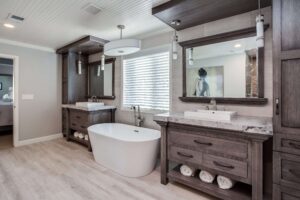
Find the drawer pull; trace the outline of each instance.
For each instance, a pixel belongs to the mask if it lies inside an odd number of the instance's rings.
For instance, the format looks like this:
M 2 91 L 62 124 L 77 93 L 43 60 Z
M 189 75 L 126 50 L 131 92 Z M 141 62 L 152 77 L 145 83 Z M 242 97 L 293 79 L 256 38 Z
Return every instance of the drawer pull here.
M 195 143 L 200 145 L 211 146 L 212 146 L 212 143 L 208 143 L 199 141 L 198 140 L 194 140 Z
M 300 171 L 299 170 L 295 170 L 289 169 L 289 172 L 295 176 L 300 178 Z
M 289 142 L 289 145 L 294 148 L 299 149 L 300 149 L 300 145 L 296 144 L 292 142 Z
M 225 165 L 227 164 L 220 163 L 216 161 L 213 161 L 213 164 L 218 167 L 226 168 L 232 170 L 230 169 L 234 169 L 234 166 L 230 165 Z
M 177 152 L 178 155 L 183 157 L 192 158 L 193 158 L 193 155 L 187 154 L 181 152 Z
M 87 127 L 85 126 L 79 126 L 84 129 Z

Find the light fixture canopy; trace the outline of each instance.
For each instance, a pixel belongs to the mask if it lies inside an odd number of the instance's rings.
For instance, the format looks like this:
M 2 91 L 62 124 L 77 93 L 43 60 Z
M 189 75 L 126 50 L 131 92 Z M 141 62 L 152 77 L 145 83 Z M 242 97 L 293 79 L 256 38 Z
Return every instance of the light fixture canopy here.
M 104 45 L 104 54 L 107 56 L 119 56 L 131 54 L 136 52 L 140 50 L 141 48 L 141 41 L 136 39 L 123 39 L 122 36 L 122 30 L 126 28 L 125 27 L 124 25 L 117 25 L 118 29 L 120 29 L 120 39 L 109 42 Z

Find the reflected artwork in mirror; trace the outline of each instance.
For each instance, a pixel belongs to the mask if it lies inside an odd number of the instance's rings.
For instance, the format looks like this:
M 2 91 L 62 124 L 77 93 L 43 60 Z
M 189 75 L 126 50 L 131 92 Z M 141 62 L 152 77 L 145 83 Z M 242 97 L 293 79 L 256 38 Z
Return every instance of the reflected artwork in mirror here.
M 186 76 L 187 96 L 192 97 L 234 97 L 238 98 L 249 97 L 258 97 L 257 82 L 258 78 L 257 73 L 256 59 L 257 55 L 257 50 L 255 41 L 256 37 L 250 37 L 229 41 L 186 49 L 186 54 L 189 55 L 186 59 Z
M 182 42 L 180 44 L 183 48 L 183 95 L 180 99 L 187 102 L 196 102 L 209 103 L 211 99 L 215 99 L 219 103 L 246 104 L 264 104 L 268 101 L 264 96 L 264 48 L 257 48 L 256 43 L 255 27 L 221 34 Z
M 113 99 L 115 98 L 114 93 L 114 75 L 115 59 L 107 59 L 105 62 L 104 68 L 101 68 L 101 61 L 90 63 L 89 64 L 88 69 L 89 67 L 88 80 L 88 96 L 90 97 L 95 96 L 100 99 Z

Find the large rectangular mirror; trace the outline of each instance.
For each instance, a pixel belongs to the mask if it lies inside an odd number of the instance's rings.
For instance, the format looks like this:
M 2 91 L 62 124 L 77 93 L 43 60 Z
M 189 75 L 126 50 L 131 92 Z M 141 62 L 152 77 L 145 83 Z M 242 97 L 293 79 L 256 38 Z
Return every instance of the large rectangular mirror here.
M 89 73 L 88 74 L 88 96 L 90 97 L 95 96 L 100 99 L 113 99 L 115 98 L 114 89 L 114 83 L 115 59 L 107 59 L 106 61 L 105 59 L 105 64 L 104 68 L 105 69 L 101 68 L 101 61 L 90 63 L 89 62 L 88 69 Z
M 248 100 L 251 103 L 255 102 L 259 103 L 266 102 L 266 100 L 263 96 L 263 62 L 264 58 L 263 53 L 263 48 L 257 48 L 256 43 L 255 28 L 252 35 L 249 28 L 248 33 L 241 32 L 238 36 L 238 32 L 226 33 L 223 38 L 218 35 L 215 40 L 211 37 L 206 40 L 202 38 L 194 43 L 190 41 L 185 45 L 183 44 L 184 63 L 183 92 L 182 100 L 189 101 L 207 102 L 208 100 L 215 99 L 220 102 L 225 103 L 233 103 L 238 102 L 247 103 Z

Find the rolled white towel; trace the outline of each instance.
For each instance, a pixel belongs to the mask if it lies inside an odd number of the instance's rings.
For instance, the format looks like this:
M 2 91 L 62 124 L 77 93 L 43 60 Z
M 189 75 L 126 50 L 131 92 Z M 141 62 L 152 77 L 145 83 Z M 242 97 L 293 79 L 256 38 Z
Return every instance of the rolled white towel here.
M 88 135 L 86 134 L 84 138 L 87 142 L 89 139 Z
M 74 137 L 77 138 L 79 137 L 79 133 L 78 132 L 74 132 Z
M 202 181 L 206 183 L 212 183 L 214 180 L 216 175 L 204 170 L 201 170 L 200 174 L 199 172 L 199 177 L 201 180 Z
M 84 134 L 80 133 L 79 133 L 78 137 L 81 139 L 83 139 L 84 138 Z
M 236 182 L 233 180 L 223 176 L 219 175 L 218 174 L 217 180 L 219 188 L 224 189 L 230 189 L 234 186 Z
M 187 176 L 194 176 L 196 169 L 192 167 L 186 165 L 183 165 L 180 167 L 180 171 L 182 175 Z

